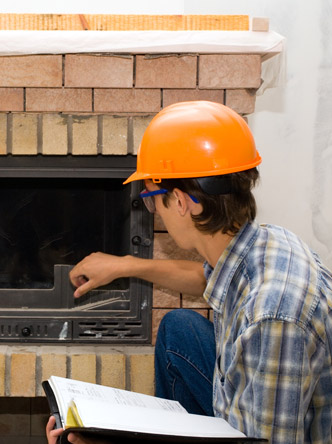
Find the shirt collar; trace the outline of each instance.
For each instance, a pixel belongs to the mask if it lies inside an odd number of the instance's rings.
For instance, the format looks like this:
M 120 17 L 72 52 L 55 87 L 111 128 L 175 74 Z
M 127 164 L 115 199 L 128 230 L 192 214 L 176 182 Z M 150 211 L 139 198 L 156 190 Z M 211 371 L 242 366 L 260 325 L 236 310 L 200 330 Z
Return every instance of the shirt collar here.
M 214 269 L 206 262 L 204 265 L 205 271 L 205 276 L 208 282 L 203 296 L 204 298 L 214 310 L 219 311 L 222 304 L 228 291 L 229 286 L 237 269 L 242 262 L 258 236 L 260 227 L 257 222 L 253 222 L 249 223 L 246 223 L 234 237 L 221 255 Z

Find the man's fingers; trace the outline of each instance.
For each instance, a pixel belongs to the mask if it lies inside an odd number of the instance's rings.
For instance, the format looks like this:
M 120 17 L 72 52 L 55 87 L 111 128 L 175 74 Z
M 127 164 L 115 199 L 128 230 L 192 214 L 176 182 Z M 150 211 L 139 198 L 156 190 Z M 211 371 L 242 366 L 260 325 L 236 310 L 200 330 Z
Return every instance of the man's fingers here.
M 46 426 L 46 430 L 47 434 L 54 428 L 56 421 L 54 416 L 50 416 L 50 417 Z
M 75 291 L 74 293 L 74 297 L 76 298 L 80 297 L 85 294 L 89 291 L 95 288 L 91 281 L 88 281 L 78 287 Z

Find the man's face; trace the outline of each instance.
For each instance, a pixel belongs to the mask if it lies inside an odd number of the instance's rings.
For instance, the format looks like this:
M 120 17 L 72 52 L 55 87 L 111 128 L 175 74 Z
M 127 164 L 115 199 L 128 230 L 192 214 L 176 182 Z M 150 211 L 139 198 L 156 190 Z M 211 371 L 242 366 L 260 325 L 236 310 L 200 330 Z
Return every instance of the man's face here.
M 166 207 L 163 202 L 163 194 L 154 195 L 153 197 L 155 204 L 156 212 L 161 218 L 168 232 L 179 247 L 185 249 L 191 249 L 192 247 L 188 234 L 189 232 L 188 227 L 189 229 L 188 222 L 191 226 L 192 224 L 191 218 L 189 213 L 184 217 L 179 210 L 179 200 L 175 197 L 174 192 L 169 192 L 168 206 Z M 149 180 L 145 182 L 146 191 L 153 191 L 161 189 L 156 184 Z
M 160 204 L 163 205 L 162 201 L 162 194 L 158 194 L 150 197 L 153 201 L 154 203 L 155 204 L 151 206 L 155 208 L 155 212 L 159 213 L 158 209 L 160 208 Z M 145 187 L 148 192 L 159 191 L 160 189 L 157 185 L 150 180 L 145 180 Z

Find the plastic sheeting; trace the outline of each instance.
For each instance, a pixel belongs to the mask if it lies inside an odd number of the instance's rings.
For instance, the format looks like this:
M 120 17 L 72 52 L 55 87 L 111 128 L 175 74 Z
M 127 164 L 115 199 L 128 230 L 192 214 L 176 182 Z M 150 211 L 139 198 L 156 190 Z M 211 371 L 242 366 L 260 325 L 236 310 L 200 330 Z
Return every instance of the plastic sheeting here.
M 38 54 L 98 53 L 133 53 L 137 54 L 184 53 L 191 53 L 260 54 L 263 60 L 262 71 L 262 85 L 257 94 L 261 94 L 266 88 L 283 85 L 285 74 L 285 38 L 274 32 L 232 31 L 0 31 L 0 56 Z
M 265 58 L 281 52 L 283 47 L 284 37 L 274 32 L 232 31 L 0 31 L 0 55 L 47 54 L 72 53 L 157 53 L 165 52 L 170 53 L 194 52 L 201 53 L 261 53 Z

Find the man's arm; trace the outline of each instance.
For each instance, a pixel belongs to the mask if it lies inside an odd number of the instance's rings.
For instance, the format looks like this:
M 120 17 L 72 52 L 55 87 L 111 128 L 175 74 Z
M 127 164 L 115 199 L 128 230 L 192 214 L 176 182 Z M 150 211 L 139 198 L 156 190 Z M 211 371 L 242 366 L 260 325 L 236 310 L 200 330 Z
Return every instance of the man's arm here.
M 118 278 L 125 277 L 136 277 L 173 290 L 183 293 L 199 296 L 203 294 L 206 284 L 202 263 L 192 261 L 180 260 L 167 260 L 145 259 L 129 256 L 120 257 L 99 252 L 93 253 L 85 258 L 80 262 L 71 270 L 70 275 L 71 282 L 77 288 L 74 294 L 75 297 L 79 297 L 93 289 L 107 284 Z
M 228 410 L 229 414 L 228 419 L 233 426 L 239 428 L 245 435 L 269 439 L 270 444 L 282 443 L 287 444 L 298 444 L 303 443 L 304 428 L 304 418 L 309 406 L 307 401 L 311 399 L 311 393 L 307 390 L 314 387 L 313 381 L 317 381 L 318 376 L 313 373 L 318 364 L 311 361 L 316 357 L 314 350 L 317 344 L 314 338 L 300 326 L 292 322 L 268 319 L 250 327 L 237 339 L 232 351 L 233 356 L 231 363 L 226 371 L 224 382 L 221 386 L 223 393 L 219 400 L 220 411 Z M 311 357 L 308 352 L 308 341 L 312 350 Z M 224 404 L 227 398 L 229 403 Z

